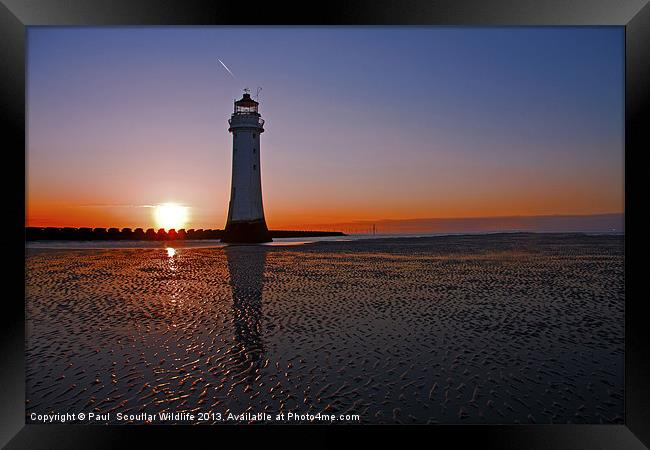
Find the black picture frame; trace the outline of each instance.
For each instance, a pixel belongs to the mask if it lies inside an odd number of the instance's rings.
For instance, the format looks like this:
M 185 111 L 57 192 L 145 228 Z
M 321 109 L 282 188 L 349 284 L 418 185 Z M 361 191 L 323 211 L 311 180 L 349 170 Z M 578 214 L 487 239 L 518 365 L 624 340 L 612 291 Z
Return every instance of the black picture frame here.
M 434 426 L 346 427 L 367 437 L 374 435 L 383 439 L 386 430 L 413 433 L 436 446 L 545 449 L 641 449 L 650 446 L 650 361 L 647 296 L 642 289 L 645 251 L 642 232 L 637 230 L 643 206 L 636 201 L 632 182 L 641 178 L 633 173 L 643 169 L 638 158 L 650 149 L 648 134 L 650 119 L 648 104 L 650 88 L 650 7 L 647 0 L 482 0 L 412 0 L 405 2 L 380 0 L 351 2 L 335 1 L 307 4 L 184 0 L 0 0 L 0 91 L 2 95 L 1 119 L 5 127 L 3 154 L 5 202 L 9 204 L 5 224 L 4 273 L 8 288 L 3 296 L 1 358 L 0 444 L 10 448 L 111 448 L 127 446 L 135 439 L 145 439 L 148 445 L 182 443 L 197 439 L 213 439 L 229 431 L 250 444 L 249 439 L 271 434 L 268 439 L 289 428 L 293 434 L 289 445 L 310 445 L 303 433 L 320 432 L 319 442 L 339 443 L 341 427 L 303 426 L 221 426 L 215 427 L 157 426 L 25 425 L 25 311 L 24 307 L 25 215 L 25 122 L 26 26 L 167 25 L 460 25 L 495 26 L 612 25 L 625 27 L 626 44 L 625 129 L 625 212 L 626 306 L 625 339 L 625 425 L 438 425 Z M 637 255 L 640 263 L 632 263 Z

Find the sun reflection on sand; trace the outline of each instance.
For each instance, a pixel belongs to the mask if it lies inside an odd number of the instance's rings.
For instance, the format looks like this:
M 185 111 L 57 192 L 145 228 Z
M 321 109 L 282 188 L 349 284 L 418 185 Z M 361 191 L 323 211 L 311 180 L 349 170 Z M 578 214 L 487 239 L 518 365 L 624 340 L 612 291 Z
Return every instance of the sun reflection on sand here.
M 178 268 L 178 263 L 179 263 L 176 249 L 171 247 L 166 247 L 168 267 L 171 272 L 176 272 Z

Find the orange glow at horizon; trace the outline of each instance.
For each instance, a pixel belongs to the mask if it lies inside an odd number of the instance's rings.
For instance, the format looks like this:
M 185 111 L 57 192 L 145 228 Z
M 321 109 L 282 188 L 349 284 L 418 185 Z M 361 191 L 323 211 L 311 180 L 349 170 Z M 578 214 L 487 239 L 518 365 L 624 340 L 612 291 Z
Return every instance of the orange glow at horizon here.
M 614 193 L 608 198 L 603 198 L 599 191 L 589 192 L 569 189 L 543 193 L 521 190 L 502 195 L 485 193 L 479 200 L 468 193 L 436 197 L 432 196 L 414 197 L 401 201 L 397 198 L 368 196 L 366 200 L 360 198 L 349 199 L 347 203 L 338 201 L 335 194 L 332 199 L 320 198 L 318 202 L 307 202 L 297 198 L 284 200 L 273 197 L 265 198 L 265 213 L 268 226 L 272 229 L 306 229 L 311 226 L 324 227 L 368 221 L 428 219 L 450 219 L 558 215 L 585 215 L 623 212 L 623 199 Z M 220 229 L 225 226 L 227 210 L 227 197 L 222 196 L 223 207 L 190 216 L 190 208 L 173 203 L 163 203 L 156 205 L 129 206 L 111 205 L 82 205 L 72 202 L 51 202 L 34 200 L 27 203 L 26 226 L 47 227 L 93 227 L 188 229 L 193 228 Z
M 443 159 L 436 162 L 411 160 L 408 168 L 383 170 L 379 168 L 370 175 L 364 172 L 333 178 L 316 167 L 304 166 L 295 171 L 288 158 L 283 162 L 275 147 L 268 146 L 268 161 L 262 161 L 264 210 L 268 227 L 272 229 L 305 229 L 311 225 L 328 226 L 336 224 L 363 221 L 553 215 L 585 215 L 624 212 L 624 188 L 622 173 L 614 167 L 610 169 L 584 167 L 579 175 L 565 169 L 559 164 L 548 169 L 522 169 L 506 172 L 499 167 L 477 167 L 464 160 L 453 165 Z M 102 182 L 78 171 L 78 180 L 48 177 L 37 178 L 28 172 L 26 226 L 47 227 L 82 227 L 223 229 L 227 218 L 229 191 L 229 170 L 217 178 L 200 165 L 187 167 L 188 177 L 181 182 L 174 179 L 162 180 L 146 171 L 139 177 L 115 183 L 110 178 Z M 191 209 L 170 209 L 170 221 L 156 220 L 156 205 L 165 205 L 165 199 L 174 199 L 179 205 L 191 205 Z M 86 189 L 74 189 L 83 183 Z M 164 172 L 162 165 L 155 173 Z M 222 153 L 231 151 L 227 146 Z

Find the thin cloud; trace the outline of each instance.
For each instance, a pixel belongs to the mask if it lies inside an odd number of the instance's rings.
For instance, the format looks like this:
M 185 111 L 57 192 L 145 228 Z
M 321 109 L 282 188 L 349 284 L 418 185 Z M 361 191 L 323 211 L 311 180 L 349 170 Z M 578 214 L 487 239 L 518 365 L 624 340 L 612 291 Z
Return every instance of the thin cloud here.
M 153 208 L 157 205 L 143 205 L 123 204 L 86 204 L 82 205 L 79 205 L 79 207 L 84 208 Z

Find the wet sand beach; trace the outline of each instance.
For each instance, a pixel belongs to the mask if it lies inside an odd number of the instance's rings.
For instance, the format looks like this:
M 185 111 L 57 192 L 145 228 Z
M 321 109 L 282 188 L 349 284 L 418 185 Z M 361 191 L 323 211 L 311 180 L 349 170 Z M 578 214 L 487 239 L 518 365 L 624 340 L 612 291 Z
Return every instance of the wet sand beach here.
M 623 423 L 624 313 L 624 236 L 617 235 L 543 234 L 499 234 L 325 242 L 288 246 L 232 246 L 215 248 L 27 249 L 26 310 L 27 319 L 26 392 L 28 422 L 30 413 L 111 413 L 111 423 L 117 413 L 203 412 L 234 413 L 306 413 L 359 414 L 361 423 Z

